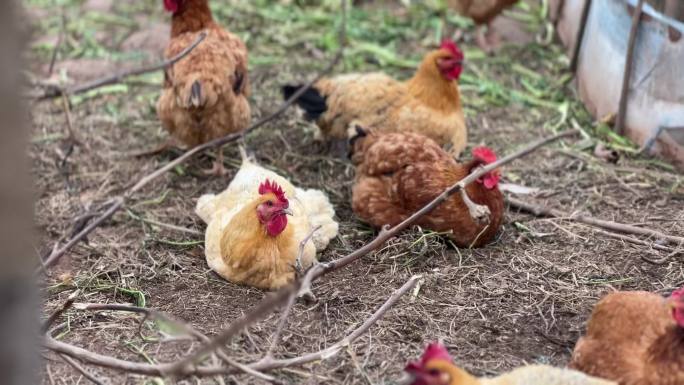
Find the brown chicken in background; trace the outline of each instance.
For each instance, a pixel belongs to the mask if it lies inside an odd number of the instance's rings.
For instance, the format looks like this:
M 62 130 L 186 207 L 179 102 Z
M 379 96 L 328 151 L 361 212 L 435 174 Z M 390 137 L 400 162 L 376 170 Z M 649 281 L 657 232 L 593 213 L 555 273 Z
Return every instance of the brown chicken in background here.
M 494 162 L 497 156 L 487 147 L 473 149 L 473 159 L 463 164 L 458 163 L 431 139 L 416 133 L 381 133 L 367 132 L 357 126 L 350 128 L 351 158 L 356 168 L 356 180 L 353 188 L 352 207 L 357 216 L 377 228 L 387 225 L 393 226 L 399 223 L 434 199 L 445 190 L 468 175 L 479 166 Z M 499 176 L 498 171 L 493 171 L 465 188 L 460 195 L 455 194 L 431 212 L 418 220 L 417 225 L 439 232 L 450 232 L 449 236 L 458 247 L 478 247 L 490 242 L 494 237 L 502 224 L 504 207 L 502 194 L 497 187 Z M 474 216 L 475 208 L 485 206 L 489 209 L 488 221 L 480 221 Z
M 588 324 L 586 335 L 579 340 L 574 350 L 570 367 L 594 375 L 617 381 L 621 385 L 673 385 L 684 384 L 684 288 L 675 291 L 668 300 L 654 293 L 644 292 L 616 292 L 606 295 L 595 307 Z
M 191 53 L 166 70 L 162 93 L 157 105 L 157 112 L 163 126 L 177 140 L 188 146 L 195 146 L 228 134 L 241 131 L 249 125 L 251 118 L 250 109 L 247 98 L 249 94 L 249 86 L 247 62 L 248 56 L 245 44 L 236 36 L 227 31 L 214 22 L 207 0 L 164 0 L 165 9 L 172 13 L 171 39 L 165 51 L 165 57 L 169 58 L 178 54 L 195 41 L 203 30 L 207 32 L 207 36 Z M 219 149 L 213 168 L 210 173 L 223 174 L 223 151 Z
M 306 113 L 307 118 L 316 121 L 324 136 L 339 139 L 346 139 L 347 127 L 354 121 L 368 129 L 377 131 L 418 132 L 431 138 L 440 144 L 449 146 L 453 155 L 457 157 L 467 144 L 467 133 L 458 84 L 458 80 L 462 71 L 464 56 L 462 52 L 453 41 L 445 41 L 440 48 L 427 54 L 412 78 L 406 81 L 398 81 L 382 73 L 349 74 L 323 79 L 318 82 L 298 99 L 297 103 Z M 301 85 L 288 85 L 283 87 L 284 97 L 288 98 L 299 89 Z
M 477 378 L 454 364 L 453 360 L 443 345 L 438 343 L 433 343 L 428 345 L 422 356 L 420 361 L 410 362 L 404 369 L 408 376 L 398 384 L 405 385 L 617 385 L 613 382 L 593 377 L 574 370 L 559 368 L 546 365 L 530 365 L 521 367 L 495 377 L 485 377 Z
M 471 18 L 476 23 L 476 42 L 481 49 L 488 53 L 493 51 L 500 44 L 498 35 L 491 24 L 494 19 L 507 8 L 518 2 L 518 0 L 449 0 L 448 5 L 464 16 Z

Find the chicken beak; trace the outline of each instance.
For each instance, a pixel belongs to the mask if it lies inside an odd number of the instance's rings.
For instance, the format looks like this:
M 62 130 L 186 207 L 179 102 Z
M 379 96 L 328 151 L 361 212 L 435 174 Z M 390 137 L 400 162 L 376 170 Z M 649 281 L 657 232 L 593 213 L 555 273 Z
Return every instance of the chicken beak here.
M 286 215 L 293 216 L 293 213 L 291 209 L 289 208 L 287 208 L 282 210 L 282 213 Z
M 668 307 L 672 310 L 678 310 L 676 309 L 684 310 L 684 302 L 681 302 L 674 299 L 668 299 L 667 303 Z

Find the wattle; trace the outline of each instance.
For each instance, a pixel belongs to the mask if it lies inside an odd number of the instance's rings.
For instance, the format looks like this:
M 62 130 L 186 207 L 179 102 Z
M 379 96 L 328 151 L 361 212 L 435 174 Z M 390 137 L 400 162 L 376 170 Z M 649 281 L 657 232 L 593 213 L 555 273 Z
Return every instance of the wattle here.
M 283 232 L 287 225 L 287 215 L 278 215 L 271 219 L 266 225 L 266 230 L 269 236 L 275 237 L 276 236 Z
M 447 72 L 447 76 L 449 80 L 457 80 L 459 79 L 462 72 L 462 67 L 460 66 L 455 66 L 454 68 Z

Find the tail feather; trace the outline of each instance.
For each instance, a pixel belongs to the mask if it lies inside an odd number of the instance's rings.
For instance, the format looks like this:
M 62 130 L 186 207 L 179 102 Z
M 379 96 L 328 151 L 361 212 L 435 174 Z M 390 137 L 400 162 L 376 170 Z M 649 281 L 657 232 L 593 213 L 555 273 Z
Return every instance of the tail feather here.
M 326 97 L 321 94 L 316 88 L 310 87 L 296 100 L 296 104 L 305 111 L 305 118 L 312 120 L 316 120 L 327 111 Z M 286 100 L 292 97 L 303 85 L 286 85 L 282 87 L 283 96 Z
M 197 202 L 195 212 L 204 222 L 208 224 L 211 220 L 216 210 L 216 194 L 205 194 L 200 197 Z
M 196 80 L 192 83 L 190 93 L 188 104 L 195 107 L 199 107 L 203 104 L 202 97 L 202 89 L 201 84 L 199 80 Z
M 329 201 L 327 196 L 321 191 L 312 189 L 305 190 L 297 189 L 296 193 L 298 197 L 302 202 L 307 202 L 304 206 L 312 228 L 321 227 L 313 234 L 312 239 L 317 250 L 322 250 L 326 248 L 331 239 L 336 237 L 339 229 L 339 225 L 334 218 L 335 213 L 332 205 Z

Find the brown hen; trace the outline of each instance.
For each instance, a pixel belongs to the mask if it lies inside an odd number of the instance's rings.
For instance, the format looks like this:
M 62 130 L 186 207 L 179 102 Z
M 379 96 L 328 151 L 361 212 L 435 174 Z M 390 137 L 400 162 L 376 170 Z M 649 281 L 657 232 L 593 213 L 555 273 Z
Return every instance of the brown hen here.
M 297 100 L 297 104 L 305 110 L 307 118 L 316 121 L 324 136 L 335 139 L 346 139 L 346 131 L 351 123 L 355 122 L 370 130 L 389 132 L 418 132 L 433 139 L 441 145 L 449 146 L 453 155 L 457 156 L 465 148 L 467 141 L 467 131 L 458 84 L 463 65 L 464 55 L 454 42 L 445 41 L 440 48 L 427 54 L 411 79 L 404 81 L 396 80 L 382 73 L 348 74 L 322 79 L 309 89 Z M 299 89 L 300 85 L 288 85 L 283 87 L 284 94 L 287 99 Z
M 487 52 L 493 51 L 499 45 L 498 36 L 490 23 L 506 8 L 515 4 L 519 0 L 449 0 L 448 4 L 458 12 L 463 15 L 472 19 L 477 24 L 476 36 L 476 40 L 481 49 Z M 487 28 L 486 33 L 484 29 L 485 25 Z
M 352 207 L 358 217 L 378 228 L 387 225 L 393 226 L 399 223 L 434 199 L 445 190 L 471 173 L 476 167 L 495 161 L 497 157 L 487 148 L 474 149 L 475 158 L 464 164 L 459 164 L 431 139 L 417 133 L 382 133 L 366 132 L 357 126 L 354 133 L 350 130 L 352 147 L 351 158 L 356 167 L 356 180 L 353 188 Z M 503 196 L 497 186 L 499 174 L 495 171 L 467 186 L 464 194 L 452 196 L 431 212 L 418 220 L 417 225 L 439 232 L 446 232 L 458 247 L 479 247 L 491 241 L 502 224 L 503 216 Z M 471 216 L 472 203 L 485 206 L 489 209 L 488 223 L 482 223 Z
M 207 0 L 164 0 L 165 8 L 172 13 L 171 39 L 164 54 L 167 58 L 175 56 L 195 41 L 203 30 L 207 32 L 206 38 L 192 52 L 166 70 L 162 93 L 157 105 L 157 112 L 163 126 L 176 139 L 188 146 L 195 146 L 228 134 L 241 131 L 249 125 L 251 117 L 248 100 L 249 88 L 246 45 L 238 37 L 220 27 L 213 19 Z M 211 173 L 224 174 L 222 152 L 220 148 Z
M 669 299 L 647 292 L 617 292 L 609 294 L 596 304 L 588 324 L 587 333 L 576 344 L 571 360 L 570 367 L 598 376 L 616 381 L 621 385 L 684 385 L 684 288 L 674 292 Z

